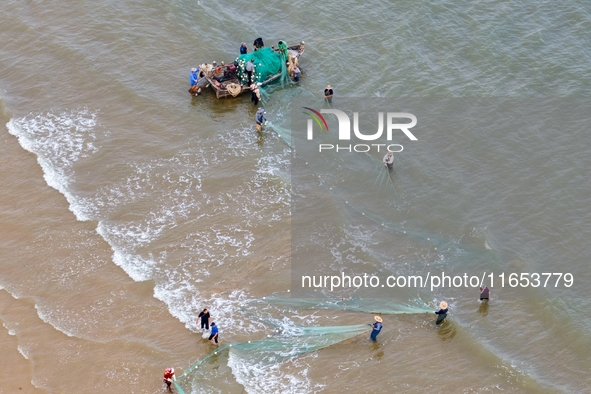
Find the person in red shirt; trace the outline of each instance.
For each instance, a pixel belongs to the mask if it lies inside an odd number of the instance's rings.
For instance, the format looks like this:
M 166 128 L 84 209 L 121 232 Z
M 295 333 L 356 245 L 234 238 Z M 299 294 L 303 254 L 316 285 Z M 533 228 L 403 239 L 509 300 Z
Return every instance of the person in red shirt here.
M 176 381 L 176 378 L 175 373 L 173 368 L 167 368 L 164 373 L 164 381 L 166 384 L 169 392 L 173 392 L 172 391 L 171 385 L 173 380 Z

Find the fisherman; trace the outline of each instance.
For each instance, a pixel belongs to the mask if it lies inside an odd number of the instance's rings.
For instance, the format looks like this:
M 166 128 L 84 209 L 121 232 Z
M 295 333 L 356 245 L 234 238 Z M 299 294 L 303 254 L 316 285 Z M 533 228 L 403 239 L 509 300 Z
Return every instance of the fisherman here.
M 440 306 L 440 310 L 434 313 L 438 315 L 436 322 L 436 326 L 440 324 L 444 321 L 447 316 L 448 310 L 448 306 L 447 302 L 443 301 L 441 301 Z
M 480 296 L 479 296 L 481 301 L 485 300 L 488 301 L 490 297 L 489 296 L 490 292 L 489 288 L 485 285 L 484 287 L 480 287 Z
M 169 392 L 173 392 L 172 391 L 171 385 L 173 380 L 176 381 L 176 377 L 175 375 L 174 368 L 167 368 L 164 373 L 164 383 L 166 383 L 167 387 Z
M 210 313 L 206 307 L 198 316 L 197 320 L 201 319 L 201 323 L 200 325 L 202 332 L 205 328 L 205 330 L 209 330 L 209 324 L 211 319 L 210 314 Z
M 195 96 L 196 95 L 201 93 L 201 88 L 199 85 L 199 78 L 200 80 L 199 73 L 200 75 L 199 70 L 198 68 L 193 68 L 191 69 L 190 78 L 190 82 L 191 86 L 189 90 L 189 93 Z
M 295 65 L 292 70 L 291 75 L 295 83 L 299 82 L 300 74 L 301 74 L 300 70 L 297 65 Z
M 264 116 L 266 112 L 264 110 L 262 107 L 259 107 L 256 114 L 256 128 L 258 132 L 262 132 L 263 125 L 268 123 L 266 122 L 268 122 L 265 116 Z
M 212 322 L 211 325 L 212 329 L 211 330 L 211 335 L 210 335 L 208 340 L 212 343 L 214 343 L 215 341 L 216 346 L 219 346 L 218 338 L 219 336 L 218 331 L 218 327 L 217 327 L 215 322 Z
M 250 87 L 252 91 L 251 100 L 255 106 L 258 105 L 260 98 L 260 91 L 259 89 L 261 85 L 261 83 L 257 83 L 255 84 L 253 83 Z
M 240 53 L 241 55 L 249 53 L 248 52 L 247 46 L 245 42 L 242 42 L 241 45 L 240 49 Z
M 222 60 L 221 66 L 218 66 L 216 61 L 215 60 L 212 64 L 213 68 L 212 72 L 215 78 L 220 77 L 223 75 L 222 72 L 225 67 L 225 65 L 223 61 Z
M 332 102 L 333 92 L 331 85 L 327 85 L 327 86 L 324 91 L 324 98 L 330 103 Z
M 191 69 L 190 78 L 190 82 L 191 86 L 193 86 L 197 84 L 199 78 L 198 73 L 198 68 L 193 68 Z
M 389 169 L 392 169 L 393 167 L 393 152 L 389 151 L 388 151 L 386 155 L 384 156 L 383 161 L 384 165 Z
M 260 38 L 255 39 L 254 44 L 253 42 L 254 50 L 255 51 L 256 51 L 262 48 L 264 48 L 264 44 L 262 38 L 258 37 Z
M 376 316 L 374 317 L 375 321 L 372 326 L 372 332 L 370 337 L 373 341 L 377 341 L 377 336 L 380 332 L 382 328 L 382 324 L 383 320 L 380 316 Z
M 247 72 L 248 78 L 248 84 L 251 85 L 252 83 L 252 75 L 254 68 L 254 63 L 255 59 L 253 58 L 247 62 L 245 66 L 245 71 Z

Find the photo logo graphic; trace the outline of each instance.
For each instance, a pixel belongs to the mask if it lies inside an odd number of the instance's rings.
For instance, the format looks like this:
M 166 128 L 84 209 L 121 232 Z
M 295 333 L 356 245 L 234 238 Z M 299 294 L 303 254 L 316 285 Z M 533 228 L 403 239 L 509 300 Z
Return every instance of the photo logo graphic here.
M 417 124 L 417 120 L 416 116 L 410 113 L 402 112 L 387 112 L 384 118 L 384 112 L 378 112 L 378 130 L 372 134 L 366 134 L 361 132 L 359 126 L 359 112 L 353 112 L 353 133 L 356 138 L 363 141 L 375 141 L 381 138 L 384 133 L 384 123 L 386 123 L 386 140 L 391 141 L 395 130 L 400 130 L 412 141 L 418 140 L 409 129 L 413 128 Z M 322 109 L 318 111 L 308 107 L 302 107 L 310 112 L 303 112 L 311 117 L 307 121 L 307 140 L 313 140 L 314 122 L 322 129 L 328 131 L 328 125 L 325 118 L 322 114 L 331 114 L 335 115 L 338 121 L 338 137 L 339 141 L 350 141 L 352 136 L 351 129 L 351 121 L 349 117 L 345 112 L 335 109 Z M 360 144 L 344 146 L 329 144 L 319 144 L 319 151 L 336 149 L 336 151 L 342 150 L 360 152 L 368 152 L 373 145 L 379 153 L 381 146 L 386 146 L 386 144 Z M 391 144 L 387 146 L 387 150 L 393 152 L 402 152 L 403 146 L 399 144 Z M 411 122 L 403 123 L 397 123 L 402 119 L 407 119 Z
M 312 140 L 312 133 L 313 127 L 312 120 L 316 121 L 322 131 L 325 127 L 327 132 L 328 130 L 328 125 L 325 119 L 320 112 L 308 107 L 303 107 L 303 108 L 308 110 L 312 112 L 313 113 L 309 113 L 303 112 L 305 113 L 310 116 L 311 116 L 312 119 L 308 119 L 308 140 Z M 324 128 L 323 126 L 324 123 Z

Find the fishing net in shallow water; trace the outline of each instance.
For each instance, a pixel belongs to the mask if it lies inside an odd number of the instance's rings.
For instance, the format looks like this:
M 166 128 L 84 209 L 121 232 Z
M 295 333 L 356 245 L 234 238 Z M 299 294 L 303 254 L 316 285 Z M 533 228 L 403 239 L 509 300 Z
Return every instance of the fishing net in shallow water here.
M 182 373 L 174 384 L 180 394 L 185 394 L 190 389 L 194 392 L 202 392 L 207 391 L 207 381 L 211 381 L 214 375 L 222 375 L 219 371 L 230 367 L 239 384 L 244 384 L 262 370 L 291 358 L 319 350 L 354 337 L 372 329 L 369 325 L 310 327 L 290 325 L 280 325 L 277 330 L 279 334 L 259 340 L 223 345 L 213 351 L 209 355 L 193 364 Z M 230 388 L 232 382 L 221 382 Z
M 330 154 L 310 156 L 311 152 L 299 148 L 305 145 L 305 132 L 293 133 L 292 128 L 270 114 L 267 129 L 277 134 L 284 143 L 295 152 L 293 156 L 301 160 L 319 181 L 321 187 L 347 207 L 389 231 L 406 237 L 410 240 L 430 249 L 430 259 L 442 262 L 453 262 L 455 266 L 467 263 L 493 264 L 497 266 L 503 262 L 497 252 L 483 239 L 479 237 L 471 242 L 463 242 L 429 230 L 420 229 L 421 225 L 408 220 L 400 221 L 399 212 L 396 208 L 398 202 L 402 200 L 396 188 L 390 172 L 383 164 L 381 158 L 369 153 L 361 153 L 355 156 L 351 155 Z M 292 105 L 303 97 L 315 107 L 323 107 L 322 103 L 306 92 L 295 89 L 291 92 L 284 92 L 290 96 L 288 105 L 278 109 L 282 112 L 289 112 Z M 340 180 L 343 171 L 347 171 L 349 178 L 355 178 L 355 188 L 346 189 L 347 183 Z M 325 135 L 319 133 L 314 136 L 316 143 L 322 143 Z M 360 193 L 359 190 L 371 190 L 372 199 L 367 199 L 367 193 Z M 321 162 L 322 156 L 326 162 Z M 375 202 L 383 201 L 380 205 Z
M 265 81 L 273 75 L 280 74 L 279 79 L 282 85 L 289 81 L 289 77 L 286 64 L 287 58 L 286 50 L 274 51 L 271 47 L 266 47 L 254 52 L 238 56 L 236 60 L 237 64 L 237 75 L 242 84 L 248 84 L 248 75 L 245 68 L 248 61 L 253 59 L 254 69 L 252 73 L 252 83 L 261 83 Z
M 270 304 L 289 309 L 297 310 L 308 309 L 325 309 L 351 311 L 368 313 L 387 314 L 415 314 L 432 313 L 434 309 L 425 302 L 419 299 L 413 300 L 412 303 L 402 303 L 386 299 L 374 298 L 302 298 L 290 296 L 290 293 L 275 293 L 257 302 L 263 303 L 265 302 Z
M 358 206 L 353 198 L 346 198 L 339 188 L 331 183 L 331 179 L 336 179 L 336 175 L 332 178 L 330 173 L 326 171 L 327 166 L 322 170 L 322 174 L 313 167 L 313 164 L 308 161 L 306 155 L 301 152 L 296 150 L 294 156 L 298 157 L 305 162 L 316 177 L 321 180 L 321 185 L 328 191 L 352 209 L 358 212 L 369 219 L 392 231 L 413 236 L 437 247 L 451 246 L 452 241 L 438 234 L 426 232 L 419 232 L 408 229 L 381 215 L 373 213 L 370 209 L 364 207 L 361 200 Z M 356 185 L 356 188 L 363 190 L 372 190 L 374 194 L 378 191 L 385 195 L 399 196 L 398 195 L 388 171 L 384 166 L 381 160 L 370 154 L 362 153 L 359 157 L 366 161 L 368 171 L 361 176 L 356 178 L 357 182 L 364 182 L 363 186 Z M 289 148 L 294 149 L 294 143 L 291 129 L 280 125 L 270 120 L 266 128 L 276 133 Z M 337 171 L 341 171 L 341 168 L 349 165 L 339 166 L 338 161 L 334 160 L 332 165 Z M 367 172 L 373 173 L 375 177 L 367 176 Z M 359 169 L 359 161 L 355 163 Z

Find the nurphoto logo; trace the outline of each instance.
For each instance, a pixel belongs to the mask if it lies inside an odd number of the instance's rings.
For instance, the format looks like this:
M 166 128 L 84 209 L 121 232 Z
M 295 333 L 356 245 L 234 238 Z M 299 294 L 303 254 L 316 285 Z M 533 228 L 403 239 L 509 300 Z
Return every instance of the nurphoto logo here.
M 417 117 L 411 113 L 399 112 L 387 112 L 385 116 L 383 111 L 378 113 L 378 130 L 374 133 L 364 133 L 360 131 L 359 124 L 359 112 L 353 112 L 353 127 L 351 128 L 351 122 L 349 117 L 345 112 L 335 109 L 322 109 L 318 111 L 308 107 L 302 107 L 311 112 L 306 112 L 310 117 L 307 121 L 307 140 L 313 140 L 314 136 L 314 123 L 316 123 L 321 130 L 329 131 L 328 124 L 323 114 L 332 114 L 336 116 L 338 123 L 338 141 L 351 141 L 352 137 L 352 128 L 354 136 L 359 140 L 366 141 L 376 141 L 380 139 L 384 133 L 384 118 L 386 119 L 386 140 L 388 144 L 381 143 L 363 144 L 336 145 L 323 143 L 319 144 L 319 152 L 327 150 L 355 152 L 367 152 L 375 148 L 379 153 L 382 146 L 389 152 L 402 152 L 403 146 L 399 144 L 390 144 L 393 138 L 394 131 L 400 131 L 413 142 L 418 140 L 409 129 L 413 128 L 417 123 Z M 402 123 L 398 123 L 405 118 L 411 122 Z

